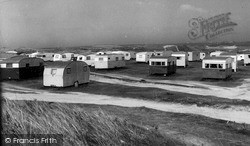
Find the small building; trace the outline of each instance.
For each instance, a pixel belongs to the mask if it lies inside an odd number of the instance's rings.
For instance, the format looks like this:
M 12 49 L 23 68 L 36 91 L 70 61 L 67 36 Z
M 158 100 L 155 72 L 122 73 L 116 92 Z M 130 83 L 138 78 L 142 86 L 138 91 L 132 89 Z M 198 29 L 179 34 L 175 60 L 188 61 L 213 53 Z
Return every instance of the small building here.
M 112 54 L 123 54 L 125 58 L 125 60 L 130 60 L 131 59 L 131 55 L 130 52 L 124 51 L 112 51 Z
M 57 62 L 53 62 L 46 66 L 45 67 L 43 74 L 43 85 L 46 86 L 62 87 L 73 86 L 78 87 L 79 84 L 88 83 L 89 81 L 90 71 L 88 66 L 85 62 L 79 61 L 64 61 L 66 62 L 60 61 L 55 61 Z
M 216 52 L 211 52 L 210 55 L 210 57 L 216 57 L 220 56 L 221 53 L 225 53 L 225 51 L 214 51 Z
M 17 80 L 21 79 L 25 79 L 29 78 L 42 76 L 44 68 L 44 62 L 42 59 L 38 58 L 32 58 L 25 56 L 15 56 L 4 60 L 0 62 L 0 65 L 1 79 L 17 79 Z
M 231 77 L 232 73 L 232 65 L 233 59 L 230 57 L 205 57 L 202 62 L 203 78 L 221 79 L 225 79 L 229 77 Z
M 221 53 L 220 56 L 223 57 L 229 57 L 233 58 L 232 67 L 233 71 L 236 72 L 238 67 L 237 60 L 237 53 L 223 52 L 225 53 Z
M 116 68 L 120 68 L 125 66 L 125 62 L 124 55 L 122 54 L 106 54 L 102 55 L 97 55 L 95 58 L 95 63 L 94 61 L 95 65 L 94 64 L 95 68 L 96 69 L 107 69 Z
M 136 54 L 136 62 L 143 62 L 148 63 L 150 58 L 153 54 L 153 52 L 140 52 Z
M 202 60 L 206 57 L 206 53 L 204 52 L 200 52 L 200 60 Z
M 200 52 L 196 51 L 190 51 L 192 52 L 188 52 L 188 61 L 199 61 L 200 59 Z
M 176 57 L 177 61 L 176 59 L 176 66 L 181 67 L 187 67 L 188 65 L 188 54 L 185 52 L 172 52 L 171 56 L 172 56 Z
M 152 56 L 149 61 L 149 74 L 162 74 L 166 75 L 168 74 L 172 74 L 176 72 L 176 57 L 168 56 Z
M 66 53 L 62 54 L 54 54 L 53 61 L 68 61 L 72 60 L 73 57 L 74 59 L 74 53 Z

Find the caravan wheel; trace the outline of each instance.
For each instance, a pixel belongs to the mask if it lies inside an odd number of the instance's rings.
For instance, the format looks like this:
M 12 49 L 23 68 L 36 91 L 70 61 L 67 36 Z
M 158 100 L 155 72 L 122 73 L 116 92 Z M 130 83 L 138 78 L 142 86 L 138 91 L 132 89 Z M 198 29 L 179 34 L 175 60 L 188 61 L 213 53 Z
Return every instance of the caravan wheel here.
M 78 87 L 79 85 L 78 81 L 74 82 L 74 87 Z

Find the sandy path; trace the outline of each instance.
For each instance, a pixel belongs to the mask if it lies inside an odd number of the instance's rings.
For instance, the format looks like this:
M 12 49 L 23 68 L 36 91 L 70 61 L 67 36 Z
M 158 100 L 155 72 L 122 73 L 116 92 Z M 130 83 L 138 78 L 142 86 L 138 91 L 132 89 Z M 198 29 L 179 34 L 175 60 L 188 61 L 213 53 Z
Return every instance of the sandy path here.
M 69 92 L 61 94 L 59 93 L 51 93 L 47 91 L 41 90 L 35 90 L 8 84 L 3 83 L 3 96 L 11 100 L 30 100 L 47 101 L 52 102 L 75 103 L 93 104 L 108 105 L 114 105 L 126 107 L 139 107 L 143 106 L 154 109 L 169 112 L 182 113 L 186 113 L 202 115 L 213 118 L 226 120 L 233 121 L 240 123 L 245 123 L 250 124 L 250 112 L 248 111 L 239 110 L 231 108 L 225 109 L 221 109 L 205 107 L 198 107 L 195 105 L 186 105 L 171 103 L 163 103 L 152 101 L 138 100 L 140 99 L 122 98 L 116 97 L 103 95 L 99 95 L 83 93 L 75 92 Z
M 91 80 L 99 82 L 115 84 L 130 86 L 141 87 L 151 87 L 158 88 L 166 90 L 192 94 L 199 95 L 204 95 L 213 96 L 232 99 L 236 99 L 249 100 L 250 102 L 250 79 L 246 79 L 244 80 L 242 85 L 241 86 L 233 87 L 224 87 L 209 85 L 206 84 L 193 81 L 174 81 L 166 80 L 162 81 L 156 80 L 150 80 L 146 79 L 147 83 L 138 82 L 141 79 L 135 79 L 137 78 L 127 76 L 112 74 L 104 75 L 107 76 L 114 77 L 118 79 L 114 79 L 104 77 L 100 74 L 95 74 L 97 75 L 91 75 Z M 132 82 L 128 81 L 120 80 L 119 79 L 128 79 L 136 82 Z

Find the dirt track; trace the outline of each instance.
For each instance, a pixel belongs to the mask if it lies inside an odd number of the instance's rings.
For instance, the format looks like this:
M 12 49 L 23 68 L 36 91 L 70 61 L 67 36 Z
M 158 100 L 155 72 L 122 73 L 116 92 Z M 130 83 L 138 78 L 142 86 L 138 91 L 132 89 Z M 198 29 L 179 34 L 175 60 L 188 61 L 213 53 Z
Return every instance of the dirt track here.
M 92 73 L 91 80 L 107 83 L 123 85 L 129 86 L 144 87 L 151 87 L 163 89 L 171 91 L 173 91 L 198 95 L 207 95 L 225 98 L 232 99 L 239 99 L 246 100 L 250 101 L 250 79 L 245 79 L 242 84 L 241 86 L 235 87 L 224 87 L 209 85 L 203 83 L 192 81 L 188 81 L 158 80 L 151 80 L 147 79 L 146 82 L 138 82 L 143 79 L 140 79 L 133 77 L 121 75 L 113 74 L 107 74 L 103 75 L 103 74 Z M 130 80 L 131 81 L 126 81 L 126 80 Z M 133 81 L 135 82 L 130 82 Z
M 186 105 L 170 103 L 164 103 L 127 98 L 122 98 L 110 96 L 103 95 L 99 95 L 83 93 L 75 92 L 53 93 L 43 90 L 35 90 L 5 83 L 3 83 L 3 96 L 9 99 L 14 100 L 32 100 L 45 101 L 54 102 L 75 103 L 96 104 L 107 105 L 105 104 L 127 107 L 139 107 L 143 106 L 154 109 L 169 112 L 184 113 L 188 113 L 202 115 L 213 118 L 226 120 L 233 121 L 240 123 L 245 123 L 250 124 L 250 110 L 244 110 L 235 108 L 221 109 L 205 107 L 198 107 L 195 105 Z M 117 83 L 119 84 L 124 83 L 119 80 L 112 80 L 113 83 Z M 110 81 L 110 79 L 104 80 L 102 81 Z M 98 77 L 98 81 L 102 80 Z

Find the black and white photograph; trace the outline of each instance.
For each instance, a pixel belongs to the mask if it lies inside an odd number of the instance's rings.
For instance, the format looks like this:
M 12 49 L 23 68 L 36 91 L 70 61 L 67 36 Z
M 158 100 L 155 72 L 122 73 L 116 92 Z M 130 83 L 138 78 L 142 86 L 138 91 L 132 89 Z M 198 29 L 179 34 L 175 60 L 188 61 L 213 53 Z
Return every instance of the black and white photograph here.
M 250 0 L 245 0 L 0 0 L 0 79 L 1 113 L 1 144 L 5 146 L 173 146 L 250 146 Z

